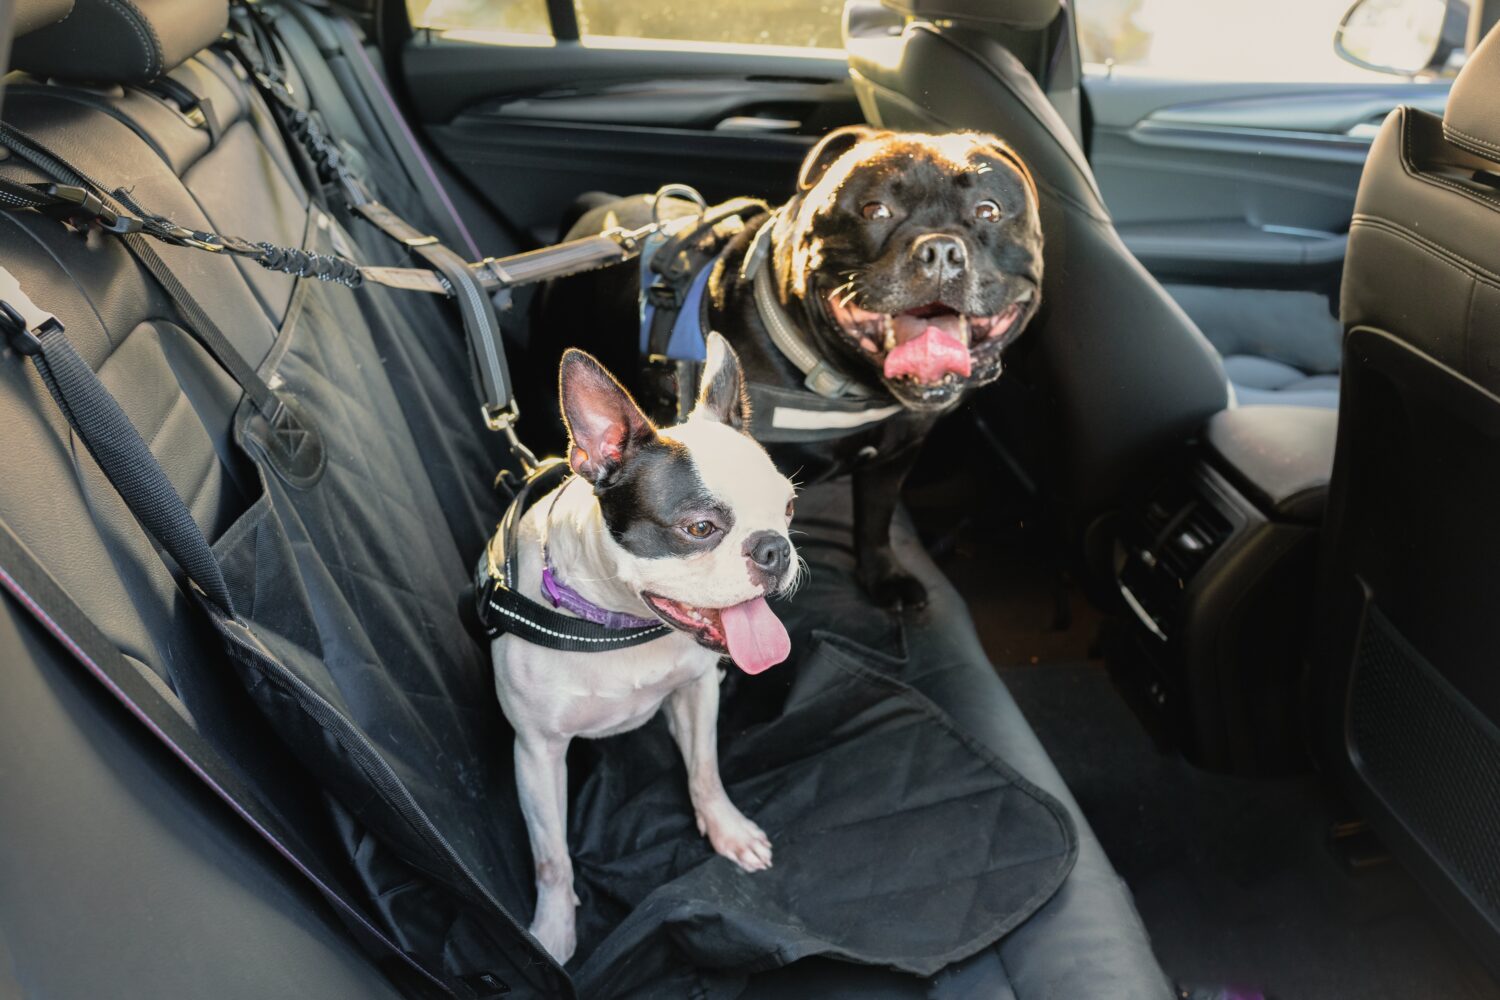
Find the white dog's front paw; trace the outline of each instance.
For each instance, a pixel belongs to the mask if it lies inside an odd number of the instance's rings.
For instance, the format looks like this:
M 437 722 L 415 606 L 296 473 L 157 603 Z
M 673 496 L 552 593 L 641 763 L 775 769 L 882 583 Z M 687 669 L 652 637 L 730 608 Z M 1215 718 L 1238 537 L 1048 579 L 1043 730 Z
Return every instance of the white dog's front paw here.
M 539 899 L 537 909 L 529 931 L 553 958 L 561 965 L 567 964 L 576 950 L 575 907 L 577 903 L 576 897 L 570 892 L 550 894 Z
M 768 836 L 753 822 L 746 817 L 731 803 L 726 800 L 720 806 L 696 812 L 699 831 L 708 837 L 715 851 L 748 872 L 760 871 L 772 866 L 772 847 Z

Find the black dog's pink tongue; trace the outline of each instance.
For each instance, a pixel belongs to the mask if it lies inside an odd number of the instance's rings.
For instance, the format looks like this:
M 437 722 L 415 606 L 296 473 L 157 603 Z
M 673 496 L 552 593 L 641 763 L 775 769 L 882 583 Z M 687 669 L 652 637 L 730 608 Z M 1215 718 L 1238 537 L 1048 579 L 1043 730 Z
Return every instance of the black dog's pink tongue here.
M 720 616 L 729 653 L 736 665 L 749 674 L 757 674 L 785 660 L 790 653 L 791 641 L 786 629 L 768 605 L 763 596 L 720 610 Z
M 924 384 L 935 384 L 950 372 L 966 378 L 971 374 L 971 361 L 968 349 L 957 339 L 936 323 L 930 323 L 920 335 L 904 341 L 887 355 L 884 364 L 884 375 L 892 379 L 907 375 Z

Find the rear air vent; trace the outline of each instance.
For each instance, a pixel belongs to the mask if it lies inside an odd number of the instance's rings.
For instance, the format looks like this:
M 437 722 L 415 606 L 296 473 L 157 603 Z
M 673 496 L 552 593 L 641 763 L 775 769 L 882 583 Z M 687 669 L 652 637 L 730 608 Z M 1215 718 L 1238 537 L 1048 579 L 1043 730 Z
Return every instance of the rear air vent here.
M 1226 518 L 1201 498 L 1195 498 L 1170 522 L 1158 534 L 1157 553 L 1162 565 L 1175 575 L 1181 584 L 1186 584 L 1231 532 L 1231 526 Z

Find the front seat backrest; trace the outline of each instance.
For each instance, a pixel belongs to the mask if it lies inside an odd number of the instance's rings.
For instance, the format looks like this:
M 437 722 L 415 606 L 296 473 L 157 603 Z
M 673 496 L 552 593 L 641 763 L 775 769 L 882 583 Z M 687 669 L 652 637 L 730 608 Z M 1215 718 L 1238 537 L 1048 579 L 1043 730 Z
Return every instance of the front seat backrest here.
M 1384 840 L 1500 963 L 1500 873 L 1495 842 L 1500 816 L 1500 673 L 1494 662 L 1500 639 L 1500 377 L 1500 101 L 1500 32 L 1492 31 L 1470 58 L 1453 87 L 1444 119 L 1408 108 L 1391 113 L 1371 148 L 1357 196 L 1343 279 L 1344 369 L 1338 440 L 1320 563 L 1318 630 L 1313 648 L 1315 689 L 1324 696 L 1323 757 Z
M 1058 440 L 1048 458 L 1051 485 L 1074 515 L 1086 516 L 1117 503 L 1127 490 L 1147 484 L 1151 463 L 1170 454 L 1228 402 L 1227 384 L 1218 356 L 1197 328 L 1124 246 L 1115 231 L 1083 151 L 1063 117 L 1013 50 L 1032 53 L 1031 39 L 1055 36 L 1061 5 L 1055 0 L 887 0 L 885 5 L 908 19 L 900 33 L 846 37 L 852 78 L 866 117 L 877 126 L 922 131 L 978 130 L 998 135 L 1025 159 L 1038 184 L 1045 246 L 1043 307 L 1027 335 L 1038 358 L 1040 379 L 1052 399 L 1048 419 Z

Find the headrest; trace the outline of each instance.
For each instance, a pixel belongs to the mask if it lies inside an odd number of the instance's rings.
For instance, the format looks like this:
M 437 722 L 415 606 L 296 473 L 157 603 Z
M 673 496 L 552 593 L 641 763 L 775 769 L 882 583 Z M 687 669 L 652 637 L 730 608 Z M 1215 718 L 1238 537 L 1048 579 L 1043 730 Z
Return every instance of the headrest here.
M 1061 8 L 1061 0 L 881 0 L 886 7 L 906 16 L 926 21 L 941 20 L 1002 25 L 1026 29 L 1042 29 L 1054 20 Z
M 228 0 L 76 0 L 72 12 L 59 22 L 36 31 L 13 48 L 11 66 L 39 77 L 98 83 L 145 83 L 156 79 L 217 40 L 228 23 Z
M 1492 28 L 1468 58 L 1454 82 L 1447 102 L 1443 123 L 1444 135 L 1449 142 L 1489 160 L 1500 162 L 1500 89 L 1500 27 Z
M 74 5 L 72 0 L 18 0 L 14 5 L 12 28 L 12 38 L 18 38 L 49 24 L 60 21 L 70 13 Z

